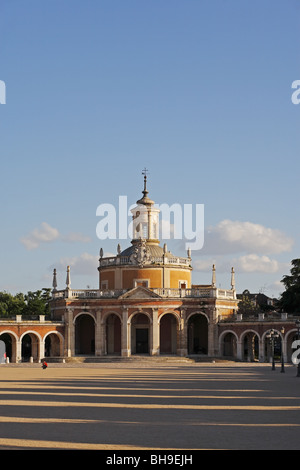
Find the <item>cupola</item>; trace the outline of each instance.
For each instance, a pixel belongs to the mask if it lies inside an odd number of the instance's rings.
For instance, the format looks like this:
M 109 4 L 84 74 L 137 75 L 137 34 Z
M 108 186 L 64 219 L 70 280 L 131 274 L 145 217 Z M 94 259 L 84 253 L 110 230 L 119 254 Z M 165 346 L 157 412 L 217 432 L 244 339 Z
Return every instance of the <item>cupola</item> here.
M 103 251 L 101 247 L 98 271 L 99 271 L 99 289 L 127 289 L 134 288 L 140 285 L 144 287 L 156 289 L 165 288 L 191 288 L 191 261 L 190 250 L 188 250 L 188 257 L 186 258 L 176 256 L 169 252 L 165 243 L 163 248 L 160 246 L 159 235 L 159 209 L 154 206 L 155 202 L 148 197 L 147 180 L 146 170 L 144 170 L 144 188 L 142 192 L 143 197 L 137 201 L 137 205 L 131 210 L 132 216 L 132 235 L 131 246 L 122 251 L 120 244 L 118 244 L 116 257 L 103 257 Z

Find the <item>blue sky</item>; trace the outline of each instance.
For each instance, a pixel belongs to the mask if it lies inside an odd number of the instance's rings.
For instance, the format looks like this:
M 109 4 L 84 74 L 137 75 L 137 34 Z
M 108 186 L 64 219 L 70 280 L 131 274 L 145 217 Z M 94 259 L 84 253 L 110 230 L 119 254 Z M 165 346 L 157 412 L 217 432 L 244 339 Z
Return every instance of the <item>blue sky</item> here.
M 258 0 L 59 0 L 3 0 L 0 6 L 0 79 L 6 83 L 6 104 L 0 104 L 1 212 L 0 290 L 23 292 L 51 286 L 53 267 L 58 269 L 58 288 L 65 287 L 66 267 L 70 263 L 72 288 L 98 288 L 97 263 L 100 246 L 106 254 L 115 254 L 118 240 L 99 240 L 96 235 L 96 208 L 104 202 L 117 206 L 119 195 L 127 195 L 129 205 L 140 199 L 143 183 L 141 172 L 144 167 L 148 167 L 150 196 L 159 204 L 205 204 L 205 241 L 203 249 L 193 253 L 193 283 L 210 283 L 212 262 L 216 264 L 218 286 L 230 288 L 230 267 L 235 266 L 237 291 L 263 292 L 272 297 L 282 290 L 279 281 L 289 272 L 291 259 L 300 257 L 299 182 L 300 106 L 292 103 L 292 81 L 299 80 L 300 4 L 295 0 L 280 1 Z M 167 245 L 176 255 L 185 256 L 184 243 L 170 240 Z M 122 249 L 129 245 L 131 240 L 121 240 Z

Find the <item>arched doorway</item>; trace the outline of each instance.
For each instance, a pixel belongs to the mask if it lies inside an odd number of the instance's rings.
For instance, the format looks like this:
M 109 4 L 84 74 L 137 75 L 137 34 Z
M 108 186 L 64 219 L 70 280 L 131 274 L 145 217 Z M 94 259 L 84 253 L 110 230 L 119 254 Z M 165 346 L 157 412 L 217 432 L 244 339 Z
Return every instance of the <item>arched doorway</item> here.
M 29 362 L 31 357 L 33 361 L 38 361 L 39 359 L 39 344 L 40 342 L 38 336 L 31 332 L 30 333 L 26 333 L 22 338 L 21 343 L 21 353 L 22 361 L 25 362 Z
M 258 361 L 259 359 L 259 340 L 258 336 L 255 332 L 251 331 L 248 331 L 244 336 L 242 344 L 242 359 L 245 361 L 251 362 Z
M 16 362 L 16 339 L 13 334 L 8 333 L 4 333 L 0 335 L 0 340 L 1 340 L 5 343 L 6 351 L 6 356 L 9 360 L 9 362 Z
M 231 332 L 229 332 L 224 335 L 223 340 L 223 346 L 222 355 L 225 357 L 235 358 L 237 353 L 237 343 L 236 336 Z
M 132 350 L 132 354 L 149 354 L 149 319 L 147 315 L 139 313 L 133 317 L 132 322 L 131 334 Z
M 107 319 L 106 324 L 106 346 L 107 354 L 112 355 L 121 355 L 121 322 L 119 317 L 115 314 L 110 314 Z
M 62 355 L 62 351 L 61 342 L 59 335 L 55 333 L 51 333 L 46 336 L 44 344 L 45 344 L 45 357 L 57 357 Z
M 189 318 L 188 323 L 188 354 L 204 355 L 208 355 L 208 322 L 206 316 L 202 314 L 194 314 Z
M 87 314 L 79 314 L 75 320 L 75 354 L 80 355 L 95 355 L 95 323 L 94 319 L 91 315 Z
M 177 324 L 176 317 L 172 314 L 165 314 L 160 321 L 160 354 L 176 354 L 177 348 Z

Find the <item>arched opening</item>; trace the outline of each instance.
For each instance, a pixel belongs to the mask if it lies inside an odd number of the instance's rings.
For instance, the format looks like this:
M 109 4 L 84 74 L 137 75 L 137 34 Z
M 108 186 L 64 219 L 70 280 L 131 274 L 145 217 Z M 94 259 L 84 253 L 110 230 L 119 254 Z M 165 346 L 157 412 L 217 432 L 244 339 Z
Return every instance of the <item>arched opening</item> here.
M 16 362 L 16 339 L 12 334 L 6 333 L 4 333 L 0 335 L 0 340 L 1 340 L 5 343 L 6 351 L 6 356 L 9 360 L 9 362 Z
M 202 314 L 195 314 L 190 317 L 188 321 L 188 354 L 205 355 L 207 355 L 208 351 L 208 322 L 206 316 Z
M 131 336 L 132 348 L 132 354 L 149 354 L 149 320 L 146 314 L 139 313 L 134 316 L 132 320 Z
M 39 359 L 39 340 L 37 336 L 33 333 L 27 333 L 22 337 L 21 352 L 22 362 L 28 362 L 31 357 L 33 361 L 38 361 Z
M 106 346 L 107 354 L 112 355 L 121 355 L 121 322 L 119 317 L 115 314 L 110 314 L 107 319 L 106 324 L 106 342 L 107 342 Z
M 243 343 L 242 356 L 244 361 L 251 362 L 258 361 L 259 359 L 259 342 L 258 335 L 254 332 L 247 332 L 244 337 L 243 339 Z
M 160 354 L 176 354 L 177 346 L 177 322 L 175 316 L 172 314 L 165 314 L 160 321 Z
M 80 355 L 95 355 L 95 323 L 93 317 L 88 314 L 80 314 L 75 321 L 75 354 Z
M 276 337 L 272 338 L 268 337 L 269 336 L 269 332 L 265 335 L 264 340 L 264 355 L 265 359 L 267 362 L 271 362 L 273 358 L 273 353 L 274 355 L 274 361 L 280 362 L 281 358 L 281 350 L 282 352 L 281 343 L 281 336 L 279 332 L 280 331 L 274 330 Z
M 61 355 L 61 344 L 60 337 L 55 333 L 51 333 L 46 336 L 45 341 L 45 357 L 57 357 Z
M 237 345 L 236 336 L 231 332 L 229 332 L 224 335 L 223 340 L 223 350 L 222 355 L 225 357 L 235 358 L 237 353 Z

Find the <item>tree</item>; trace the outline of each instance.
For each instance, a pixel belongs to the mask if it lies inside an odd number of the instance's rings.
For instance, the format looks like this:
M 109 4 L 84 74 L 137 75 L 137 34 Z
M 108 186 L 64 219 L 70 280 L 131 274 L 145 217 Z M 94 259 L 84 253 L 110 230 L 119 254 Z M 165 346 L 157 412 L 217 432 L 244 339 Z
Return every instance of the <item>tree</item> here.
M 240 299 L 238 306 L 238 313 L 240 313 L 244 315 L 254 315 L 258 313 L 259 309 L 256 304 L 251 298 L 251 294 L 250 294 L 249 290 L 244 290 Z
M 285 287 L 285 291 L 281 294 L 281 298 L 279 300 L 279 306 L 284 312 L 291 313 L 300 313 L 300 259 L 295 259 L 291 261 L 292 267 L 290 271 L 290 275 L 285 275 L 281 281 Z
M 17 315 L 22 315 L 26 306 L 26 305 L 23 293 L 19 293 L 14 296 L 9 293 L 5 292 L 0 292 L 0 316 L 3 317 L 9 317 Z
M 0 317 L 13 317 L 17 315 L 47 315 L 49 312 L 49 301 L 51 297 L 51 289 L 43 289 L 35 292 L 30 291 L 26 294 L 19 293 L 15 295 L 5 292 L 0 292 Z
M 29 291 L 25 296 L 26 306 L 23 313 L 25 315 L 45 315 L 49 313 L 49 311 L 50 289 L 44 289 L 34 292 Z

